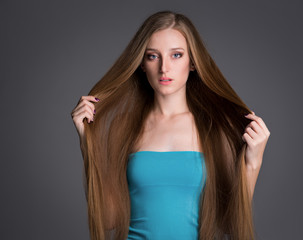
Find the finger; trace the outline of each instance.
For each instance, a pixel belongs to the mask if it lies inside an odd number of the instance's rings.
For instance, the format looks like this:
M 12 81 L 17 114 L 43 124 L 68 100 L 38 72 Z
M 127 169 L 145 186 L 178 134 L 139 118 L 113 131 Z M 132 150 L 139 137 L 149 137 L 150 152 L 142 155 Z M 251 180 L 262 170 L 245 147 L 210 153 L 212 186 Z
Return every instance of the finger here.
M 249 126 L 246 130 L 246 134 L 247 132 L 251 138 L 254 139 L 258 138 L 258 134 L 250 127 Z
M 84 105 L 80 107 L 74 112 L 73 116 L 74 115 L 79 115 L 79 113 L 83 113 L 84 112 L 89 114 L 89 116 L 93 116 L 94 113 L 91 108 L 87 105 Z
M 75 113 L 73 118 L 75 121 L 75 123 L 79 124 L 83 123 L 84 119 L 86 118 L 88 123 L 90 123 L 90 121 L 93 121 L 93 114 L 90 112 L 84 111 L 80 111 L 82 112 L 77 112 L 76 115 Z
M 74 119 L 76 123 L 82 123 L 86 117 L 89 120 L 93 120 L 93 114 L 90 112 L 83 110 L 85 111 L 80 111 L 74 114 L 73 119 Z
M 94 109 L 90 108 L 92 107 L 87 104 L 80 104 L 75 110 L 72 114 L 73 115 L 75 115 L 79 113 L 80 112 L 86 111 L 90 114 L 94 114 Z
M 262 119 L 262 118 L 252 114 L 247 114 L 249 115 L 245 115 L 245 117 L 253 120 L 257 122 L 261 127 L 262 128 L 263 128 L 266 134 L 269 135 L 270 133 L 266 125 Z
M 79 101 L 79 102 L 85 100 L 94 102 L 98 102 L 99 100 L 99 99 L 91 95 L 87 95 L 89 96 L 81 96 L 80 100 Z
M 80 110 L 81 112 L 83 108 L 85 108 L 89 111 L 93 112 L 95 111 L 95 107 L 93 103 L 88 101 L 89 100 L 82 100 L 76 107 L 73 111 L 72 113 L 79 111 Z
M 245 132 L 242 137 L 244 138 L 246 143 L 249 145 L 251 145 L 253 141 L 253 140 L 249 134 Z
M 85 112 L 86 110 L 89 114 L 93 114 L 95 109 L 95 105 L 94 107 L 93 103 L 87 102 L 87 100 L 83 100 L 86 101 L 81 103 L 73 110 L 72 115 L 76 115 L 80 113 L 81 112 Z
M 99 101 L 99 99 L 95 97 L 90 95 L 91 96 L 82 96 L 79 100 L 76 107 L 72 110 L 71 114 L 72 114 L 76 111 L 82 106 L 84 105 L 82 104 L 89 104 L 87 105 L 91 106 L 92 111 L 96 110 L 95 109 L 95 108 L 94 104 L 90 101 L 97 102 Z
M 252 130 L 253 129 L 257 134 L 264 134 L 264 131 L 262 127 L 261 129 L 261 127 L 257 122 L 253 120 L 254 121 L 251 121 L 248 125 L 249 128 L 250 126 Z

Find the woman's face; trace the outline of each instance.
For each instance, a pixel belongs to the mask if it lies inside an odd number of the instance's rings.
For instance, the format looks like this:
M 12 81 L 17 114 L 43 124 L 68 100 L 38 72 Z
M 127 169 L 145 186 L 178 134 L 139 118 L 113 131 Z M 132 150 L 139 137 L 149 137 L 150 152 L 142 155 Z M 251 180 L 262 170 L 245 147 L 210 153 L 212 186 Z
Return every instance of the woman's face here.
M 148 81 L 157 94 L 168 95 L 177 92 L 181 92 L 186 90 L 186 83 L 190 70 L 194 70 L 193 66 L 191 66 L 190 61 L 186 39 L 184 37 L 179 31 L 172 29 L 166 29 L 153 33 L 147 46 L 141 66 L 146 73 Z

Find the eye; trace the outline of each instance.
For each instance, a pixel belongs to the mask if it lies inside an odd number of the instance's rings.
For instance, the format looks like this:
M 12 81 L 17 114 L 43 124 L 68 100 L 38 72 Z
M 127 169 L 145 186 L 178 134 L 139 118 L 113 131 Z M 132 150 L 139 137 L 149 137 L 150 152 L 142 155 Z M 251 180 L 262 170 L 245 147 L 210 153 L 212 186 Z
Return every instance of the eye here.
M 183 55 L 180 53 L 174 53 L 173 56 L 175 58 L 179 58 Z
M 154 59 L 158 58 L 158 56 L 154 54 L 147 54 L 147 58 L 150 60 L 154 60 Z

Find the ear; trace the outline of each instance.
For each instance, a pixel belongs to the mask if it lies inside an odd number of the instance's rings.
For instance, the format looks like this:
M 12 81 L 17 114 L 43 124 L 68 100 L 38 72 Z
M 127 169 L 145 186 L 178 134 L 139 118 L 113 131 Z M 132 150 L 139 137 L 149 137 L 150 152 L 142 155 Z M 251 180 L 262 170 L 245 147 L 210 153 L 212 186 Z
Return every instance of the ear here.
M 195 70 L 195 65 L 191 62 L 190 66 L 190 70 L 193 71 Z
M 143 61 L 140 66 L 141 66 L 142 71 L 145 72 L 145 69 Z

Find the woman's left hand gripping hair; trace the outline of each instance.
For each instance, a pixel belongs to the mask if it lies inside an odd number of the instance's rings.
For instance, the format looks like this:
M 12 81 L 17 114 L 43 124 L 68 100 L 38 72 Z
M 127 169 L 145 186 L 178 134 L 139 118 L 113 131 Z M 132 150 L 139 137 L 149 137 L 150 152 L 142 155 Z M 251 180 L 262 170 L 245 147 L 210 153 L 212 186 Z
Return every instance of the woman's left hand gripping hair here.
M 251 119 L 252 121 L 246 126 L 244 134 L 242 136 L 243 141 L 247 142 L 247 146 L 245 154 L 246 164 L 247 167 L 253 169 L 260 169 L 262 163 L 263 155 L 270 133 L 268 129 L 265 124 L 261 118 L 261 117 L 256 116 L 254 112 L 252 113 L 254 114 L 249 114 L 244 117 Z

